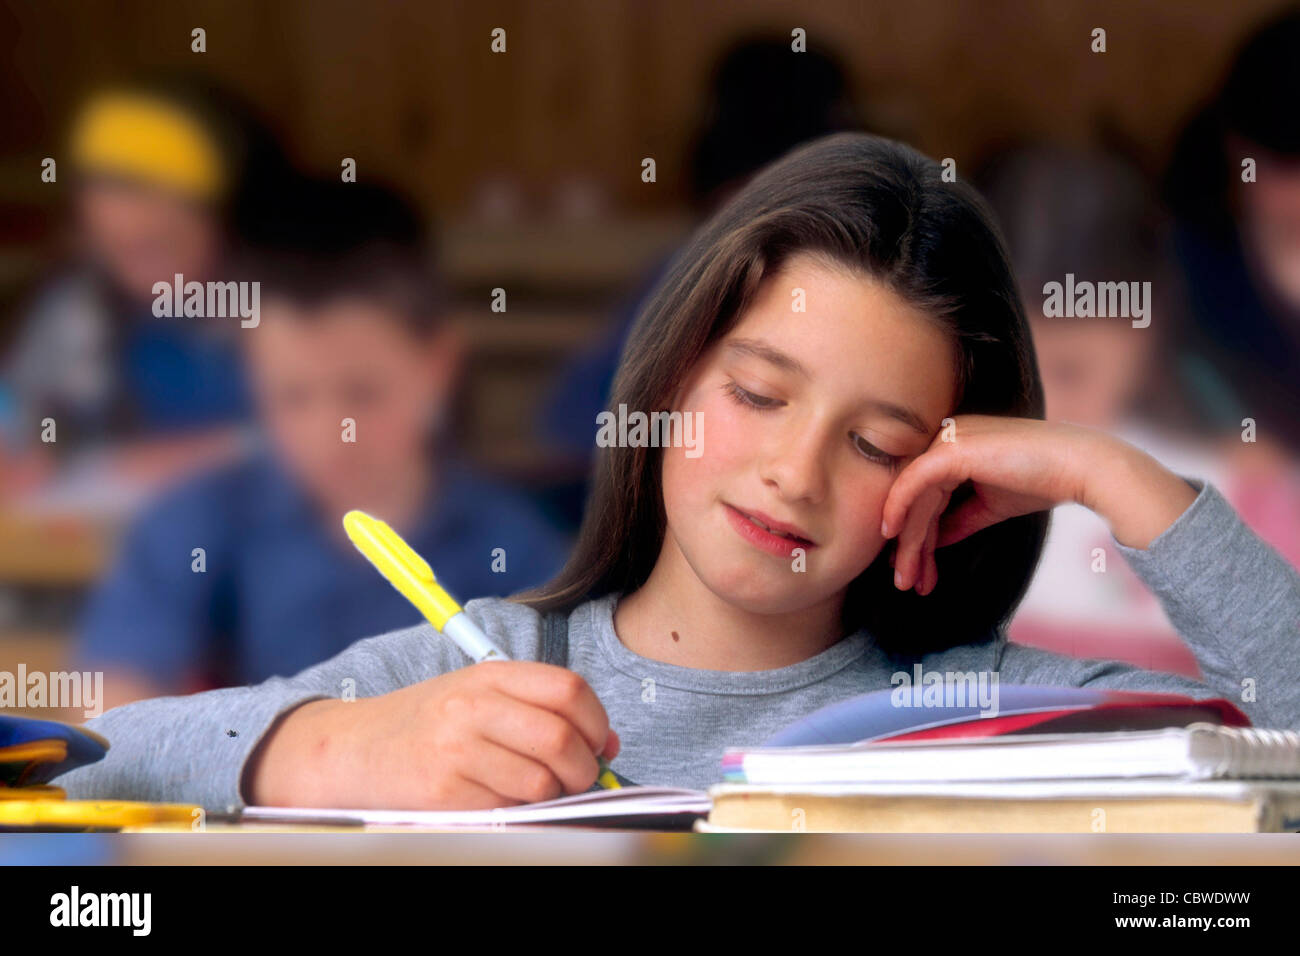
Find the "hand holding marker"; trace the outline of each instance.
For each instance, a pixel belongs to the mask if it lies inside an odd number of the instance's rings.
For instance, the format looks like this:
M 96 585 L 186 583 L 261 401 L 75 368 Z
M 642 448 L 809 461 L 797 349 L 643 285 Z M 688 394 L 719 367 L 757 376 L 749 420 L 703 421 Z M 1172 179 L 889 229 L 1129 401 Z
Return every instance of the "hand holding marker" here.
M 509 659 L 463 611 L 459 604 L 438 584 L 430 566 L 384 522 L 358 510 L 353 510 L 344 515 L 343 526 L 353 544 L 399 592 L 417 608 L 441 634 L 451 639 L 476 662 Z M 598 758 L 601 771 L 597 782 L 606 789 L 619 789 L 620 785 L 604 758 Z

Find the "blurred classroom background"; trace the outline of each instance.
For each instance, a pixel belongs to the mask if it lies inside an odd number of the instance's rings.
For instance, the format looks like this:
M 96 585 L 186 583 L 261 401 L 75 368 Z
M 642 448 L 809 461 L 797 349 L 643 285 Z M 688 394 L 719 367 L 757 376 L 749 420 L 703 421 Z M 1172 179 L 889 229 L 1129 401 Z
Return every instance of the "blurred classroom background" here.
M 258 475 L 237 463 L 268 448 L 291 463 L 275 479 L 285 499 L 373 494 L 430 534 L 429 559 L 439 569 L 444 538 L 481 540 L 484 526 L 456 523 L 467 511 L 506 515 L 490 533 L 520 533 L 506 560 L 538 556 L 529 585 L 557 564 L 581 512 L 596 413 L 636 306 L 689 231 L 757 168 L 805 139 L 843 128 L 885 133 L 956 165 L 994 203 L 1025 291 L 1054 416 L 1114 430 L 1188 476 L 1212 479 L 1253 526 L 1293 562 L 1300 562 L 1300 163 L 1300 18 L 1276 0 L 1058 3 L 731 2 L 592 0 L 356 4 L 318 1 L 0 3 L 3 147 L 0 163 L 0 577 L 0 671 L 114 666 L 114 647 L 124 648 L 114 700 L 289 673 L 367 632 L 340 607 L 349 557 L 313 565 L 329 536 L 293 523 L 263 562 L 232 545 L 212 558 L 206 590 L 189 593 L 190 552 L 175 535 L 201 510 L 209 528 L 290 520 Z M 202 340 L 176 341 L 178 321 L 150 321 L 150 277 L 237 278 L 241 251 L 265 249 L 316 264 L 338 262 L 377 308 L 402 309 L 366 263 L 381 248 L 386 276 L 407 270 L 415 253 L 435 261 L 439 323 L 407 330 L 448 384 L 435 428 L 466 471 L 435 484 L 410 454 L 424 433 L 392 436 L 391 461 L 411 465 L 406 495 L 335 466 L 318 448 L 277 446 L 276 414 L 254 408 L 240 380 L 250 331 L 229 319 L 202 319 Z M 1099 574 L 1092 549 L 1110 544 L 1104 527 L 1080 509 L 1060 509 L 1039 576 L 1011 629 L 1017 641 L 1195 674 L 1195 662 L 1115 551 Z M 1042 284 L 1070 273 L 1097 281 L 1153 281 L 1152 325 L 1042 317 Z M 288 331 L 271 378 L 318 354 L 344 380 L 366 362 L 347 347 L 348 316 L 267 324 Z M 393 215 L 357 210 L 358 240 L 331 247 L 319 237 L 341 221 L 301 197 L 330 194 L 346 158 Z M 194 107 L 168 93 L 164 117 L 135 114 L 143 77 L 157 89 L 199 91 Z M 42 444 L 30 396 L 61 402 L 59 440 Z M 178 142 L 198 151 L 188 166 L 132 155 Z M 326 306 L 286 278 L 282 304 L 320 313 Z M 1239 156 L 1258 159 L 1257 181 L 1242 189 Z M 392 376 L 409 374 L 394 330 Z M 491 580 L 461 585 L 462 600 L 486 593 Z M 792 29 L 806 30 L 808 53 L 791 52 Z M 155 621 L 149 595 L 174 597 Z M 57 180 L 42 181 L 44 158 L 57 159 Z M 1257 421 L 1257 441 L 1241 440 L 1245 417 Z M 492 52 L 493 29 L 505 29 L 506 53 Z M 371 613 L 373 632 L 404 622 Z M 643 159 L 655 159 L 655 182 L 643 182 Z M 493 310 L 494 289 L 506 290 L 506 311 Z M 168 661 L 152 675 L 129 664 Z

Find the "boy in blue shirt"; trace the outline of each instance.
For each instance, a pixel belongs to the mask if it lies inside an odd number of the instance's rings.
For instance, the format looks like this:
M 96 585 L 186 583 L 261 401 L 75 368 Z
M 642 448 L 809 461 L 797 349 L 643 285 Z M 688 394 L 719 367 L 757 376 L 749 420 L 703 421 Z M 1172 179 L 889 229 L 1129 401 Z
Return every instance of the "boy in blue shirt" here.
M 443 428 L 462 354 L 459 334 L 440 320 L 440 294 L 427 272 L 423 232 L 411 209 L 387 191 L 358 184 L 303 183 L 267 210 L 262 231 L 248 257 L 246 279 L 261 282 L 259 322 L 239 329 L 262 425 L 262 439 L 244 458 L 176 486 L 145 511 L 127 534 L 118 562 L 89 601 L 76 657 L 78 670 L 105 670 L 105 706 L 214 685 L 253 683 L 325 660 L 380 627 L 416 624 L 420 615 L 350 547 L 339 523 L 345 511 L 358 507 L 386 520 L 429 560 L 450 592 L 461 599 L 510 593 L 546 581 L 566 559 L 567 541 L 520 495 L 479 475 L 459 459 Z

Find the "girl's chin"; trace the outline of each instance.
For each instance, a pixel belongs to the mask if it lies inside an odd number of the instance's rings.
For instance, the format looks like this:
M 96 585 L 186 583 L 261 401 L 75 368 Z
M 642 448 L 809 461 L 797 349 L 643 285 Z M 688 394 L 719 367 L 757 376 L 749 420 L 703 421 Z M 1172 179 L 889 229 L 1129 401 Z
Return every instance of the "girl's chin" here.
M 813 592 L 809 582 L 792 580 L 759 573 L 737 573 L 732 569 L 727 574 L 719 576 L 717 580 L 704 582 L 710 591 L 733 607 L 751 613 L 773 615 L 798 612 L 825 600 L 825 595 Z M 794 572 L 786 572 L 793 577 Z

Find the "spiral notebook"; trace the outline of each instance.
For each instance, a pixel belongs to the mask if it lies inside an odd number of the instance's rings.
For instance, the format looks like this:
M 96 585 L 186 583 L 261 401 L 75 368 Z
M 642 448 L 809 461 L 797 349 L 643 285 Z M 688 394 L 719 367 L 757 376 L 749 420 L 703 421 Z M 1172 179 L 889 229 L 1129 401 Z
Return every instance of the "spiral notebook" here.
M 704 831 L 786 831 L 927 833 L 1026 832 L 1057 833 L 1292 832 L 1300 828 L 1300 732 L 1194 723 L 1188 726 L 1155 730 L 898 741 L 828 746 L 772 747 L 727 751 L 722 764 L 725 783 L 710 788 L 710 816 L 695 827 Z
M 1187 726 L 1144 731 L 1056 734 L 1029 734 L 979 738 L 935 739 L 843 745 L 731 749 L 725 752 L 721 766 L 725 782 L 758 785 L 953 782 L 1160 778 L 1188 780 L 1235 779 L 1300 780 L 1300 732 L 1225 726 L 1199 722 Z

